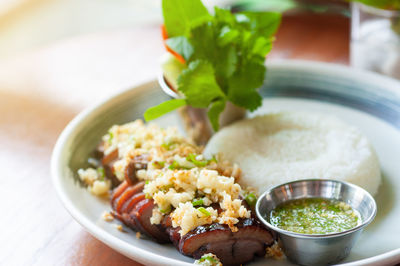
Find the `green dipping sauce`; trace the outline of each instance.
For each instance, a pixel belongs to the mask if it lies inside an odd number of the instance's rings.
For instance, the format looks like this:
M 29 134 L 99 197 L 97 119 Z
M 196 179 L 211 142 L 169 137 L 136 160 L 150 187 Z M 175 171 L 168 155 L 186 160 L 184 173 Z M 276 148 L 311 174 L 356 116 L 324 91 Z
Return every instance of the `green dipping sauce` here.
M 269 220 L 272 225 L 288 231 L 305 234 L 326 234 L 342 232 L 353 228 L 361 224 L 361 217 L 359 213 L 351 208 L 348 204 L 340 201 L 321 198 L 308 198 L 289 201 L 277 206 L 270 214 Z

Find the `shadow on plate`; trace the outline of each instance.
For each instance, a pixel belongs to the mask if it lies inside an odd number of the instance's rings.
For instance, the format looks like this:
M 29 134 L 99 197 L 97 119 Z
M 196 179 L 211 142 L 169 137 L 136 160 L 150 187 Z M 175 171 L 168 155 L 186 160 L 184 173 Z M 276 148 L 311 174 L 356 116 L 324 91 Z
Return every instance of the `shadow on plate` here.
M 393 189 L 394 186 L 386 176 L 384 172 L 382 172 L 382 182 L 380 186 L 377 194 L 375 198 L 377 205 L 377 215 L 373 222 L 369 225 L 369 229 L 375 229 L 375 227 L 379 225 L 379 224 L 390 212 L 393 209 L 395 201 L 395 193 Z

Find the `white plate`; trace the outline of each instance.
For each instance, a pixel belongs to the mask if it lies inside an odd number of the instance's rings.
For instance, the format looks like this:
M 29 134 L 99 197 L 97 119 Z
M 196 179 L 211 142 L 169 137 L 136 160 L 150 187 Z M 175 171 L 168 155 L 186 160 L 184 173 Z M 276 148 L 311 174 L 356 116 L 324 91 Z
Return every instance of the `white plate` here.
M 383 182 L 376 197 L 378 212 L 376 219 L 366 229 L 348 257 L 343 263 L 358 265 L 390 265 L 400 262 L 400 96 L 400 82 L 371 73 L 354 70 L 346 67 L 327 64 L 302 61 L 282 61 L 268 64 L 268 72 L 265 85 L 261 90 L 264 100 L 263 106 L 252 115 L 279 110 L 298 110 L 313 111 L 333 114 L 353 125 L 357 126 L 369 137 L 379 156 L 383 174 Z M 193 259 L 183 256 L 171 245 L 161 245 L 146 239 L 136 239 L 134 232 L 129 230 L 125 233 L 119 232 L 113 225 L 102 220 L 101 215 L 106 210 L 110 210 L 109 203 L 93 196 L 76 182 L 76 169 L 87 166 L 86 160 L 102 136 L 111 125 L 127 122 L 141 117 L 146 108 L 167 99 L 154 81 L 126 91 L 82 112 L 71 122 L 60 136 L 54 149 L 51 166 L 54 185 L 63 204 L 73 217 L 95 237 L 112 248 L 133 259 L 147 265 L 188 265 Z M 163 126 L 170 125 L 181 127 L 177 113 L 171 113 L 155 121 Z M 250 265 L 262 265 L 267 262 L 271 265 L 291 265 L 287 260 L 278 261 L 260 258 Z

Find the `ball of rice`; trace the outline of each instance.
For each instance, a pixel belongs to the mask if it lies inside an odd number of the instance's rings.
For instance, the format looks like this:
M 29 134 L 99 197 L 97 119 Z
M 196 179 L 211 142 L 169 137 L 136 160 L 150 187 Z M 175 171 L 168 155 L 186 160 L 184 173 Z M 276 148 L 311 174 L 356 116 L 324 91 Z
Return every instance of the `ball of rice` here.
M 251 119 L 242 120 L 222 129 L 213 136 L 205 148 L 205 156 L 210 157 L 214 154 L 221 153 L 225 159 L 238 164 L 242 168 L 243 174 L 239 183 L 244 186 L 251 186 L 262 192 L 273 186 L 301 179 L 317 178 L 341 180 L 361 186 L 373 195 L 377 193 L 381 180 L 380 166 L 375 151 L 367 138 L 357 129 L 332 116 L 326 115 L 302 112 L 282 112 L 255 117 Z

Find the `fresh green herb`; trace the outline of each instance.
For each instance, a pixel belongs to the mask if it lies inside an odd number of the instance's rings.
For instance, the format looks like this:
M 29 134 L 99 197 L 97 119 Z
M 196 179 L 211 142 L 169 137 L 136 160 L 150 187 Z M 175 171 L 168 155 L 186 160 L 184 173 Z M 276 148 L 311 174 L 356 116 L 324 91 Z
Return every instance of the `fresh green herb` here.
M 187 161 L 191 162 L 198 167 L 203 167 L 207 165 L 208 163 L 208 161 L 206 160 L 198 160 L 196 159 L 197 155 L 195 154 L 189 154 L 186 158 Z
M 174 160 L 171 165 L 170 164 L 168 168 L 172 170 L 174 170 L 180 168 L 180 167 L 177 161 Z
M 211 215 L 209 211 L 207 211 L 204 207 L 200 207 L 196 209 L 206 216 L 210 216 Z
M 104 181 L 105 177 L 106 177 L 105 173 L 105 169 L 102 167 L 98 167 L 97 170 L 98 176 L 99 174 L 99 179 L 100 181 Z
M 174 144 L 175 143 L 171 142 L 169 143 L 165 143 L 161 144 L 161 148 L 162 147 L 167 150 L 171 150 Z
M 194 199 L 192 202 L 192 204 L 194 207 L 203 205 L 204 204 L 203 199 Z
M 149 182 L 151 181 L 147 180 L 145 182 L 146 185 L 150 183 Z
M 208 160 L 208 163 L 215 162 L 213 163 L 218 163 L 217 159 L 216 158 L 214 154 L 210 160 Z
M 272 48 L 273 37 L 280 23 L 281 14 L 273 12 L 244 12 L 233 14 L 227 10 L 215 7 L 215 15 L 211 16 L 200 0 L 163 0 L 162 4 L 165 26 L 168 37 L 166 44 L 168 48 L 184 59 L 186 67 L 179 76 L 177 90 L 183 95 L 185 99 L 170 100 L 147 110 L 145 114 L 145 120 L 151 120 L 184 105 L 188 105 L 198 108 L 208 108 L 208 117 L 215 131 L 219 129 L 219 116 L 224 109 L 228 100 L 235 105 L 253 111 L 259 107 L 262 99 L 257 90 L 263 83 L 266 70 L 264 63 L 266 56 Z
M 163 192 L 165 192 L 169 191 L 169 189 L 174 187 L 174 185 L 172 184 L 167 185 L 163 186 L 159 189 Z
M 210 16 L 207 10 L 204 5 L 200 1 L 184 0 L 170 0 L 166 1 L 162 1 L 162 8 L 164 19 L 164 24 L 167 29 L 169 37 L 181 36 L 190 33 L 190 28 L 196 24 L 196 22 L 199 23 L 203 20 L 207 21 Z
M 179 165 L 179 163 L 178 162 L 174 160 L 171 165 L 168 166 L 168 168 L 172 170 L 179 169 L 192 169 L 190 168 Z
M 160 209 L 160 212 L 164 214 L 171 212 L 171 206 L 169 205 L 167 209 Z
M 145 195 L 146 200 L 147 199 L 152 199 L 151 195 L 147 193 Z
M 112 143 L 112 139 L 113 141 L 114 136 L 113 132 L 109 131 L 108 134 L 109 137 L 108 140 L 109 145 L 113 144 Z
M 214 257 L 210 256 L 202 256 L 199 261 L 202 262 L 204 262 L 206 260 L 210 261 L 212 263 L 216 263 L 218 262 Z
M 163 168 L 165 165 L 165 161 L 155 161 L 151 164 L 155 167 L 158 168 Z
M 257 197 L 252 193 L 250 193 L 246 195 L 245 200 L 250 207 L 256 206 L 255 205 L 257 201 Z
M 147 109 L 144 115 L 145 120 L 148 121 L 153 120 L 163 115 L 164 114 L 174 110 L 182 106 L 186 105 L 186 101 L 183 99 L 172 99 L 155 106 L 148 109 Z

